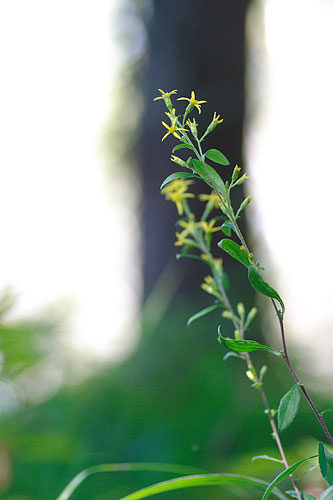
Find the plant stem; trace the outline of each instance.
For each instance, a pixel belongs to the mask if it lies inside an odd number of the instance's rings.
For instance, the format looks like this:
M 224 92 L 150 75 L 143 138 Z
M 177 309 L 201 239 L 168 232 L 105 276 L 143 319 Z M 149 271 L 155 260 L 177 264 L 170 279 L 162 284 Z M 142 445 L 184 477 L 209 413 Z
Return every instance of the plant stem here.
M 274 439 L 275 439 L 278 448 L 284 465 L 286 469 L 289 467 L 279 435 L 275 422 L 275 420 L 271 412 L 270 406 L 269 406 L 267 398 L 262 386 L 262 382 L 261 381 L 258 389 L 263 402 L 265 408 L 265 412 L 268 416 L 272 430 Z M 300 492 L 297 485 L 296 481 L 292 475 L 289 476 L 291 480 L 295 491 L 297 495 L 298 500 L 302 500 Z
M 280 438 L 273 414 L 271 409 L 265 392 L 263 386 L 262 380 L 259 379 L 255 370 L 249 353 L 244 353 L 248 368 L 251 372 L 255 374 L 255 386 L 258 390 L 262 400 L 265 409 L 265 413 L 268 417 L 272 431 L 273 437 L 279 450 L 283 463 L 286 469 L 289 467 L 289 466 Z M 295 491 L 297 495 L 298 500 L 302 500 L 301 495 L 296 482 L 294 478 L 291 473 L 290 477 Z M 241 326 L 240 331 L 242 339 L 244 339 L 244 334 L 243 329 Z
M 290 372 L 300 389 L 303 393 L 320 424 L 331 445 L 333 445 L 333 439 L 324 421 L 322 415 L 318 411 L 303 383 L 301 383 L 300 379 L 295 371 L 292 366 L 288 355 L 286 342 L 284 328 L 283 318 L 278 309 L 273 299 L 271 299 L 273 306 L 278 318 L 280 329 L 282 341 L 283 349 L 283 356 Z
M 256 387 L 260 394 L 264 408 L 269 420 L 273 436 L 281 456 L 282 462 L 286 469 L 289 467 L 279 435 L 271 409 L 268 402 L 267 397 L 264 391 L 262 382 L 259 378 L 253 365 L 249 353 L 243 353 L 243 358 L 246 363 L 249 370 L 254 374 L 255 378 L 254 386 Z M 232 321 L 235 329 L 239 329 L 241 337 L 244 339 L 244 325 L 242 320 L 238 318 L 234 311 L 227 293 L 223 285 L 221 277 L 213 264 L 212 268 L 212 272 L 219 292 L 223 301 L 222 303 L 227 310 L 229 310 L 232 315 Z M 199 232 L 195 231 L 193 235 L 194 238 L 203 252 L 210 255 L 213 263 L 214 260 L 201 235 Z M 291 480 L 298 499 L 298 500 L 302 500 L 296 481 L 291 474 L 290 476 Z M 191 212 L 185 199 L 184 201 L 184 210 L 189 219 L 191 216 Z

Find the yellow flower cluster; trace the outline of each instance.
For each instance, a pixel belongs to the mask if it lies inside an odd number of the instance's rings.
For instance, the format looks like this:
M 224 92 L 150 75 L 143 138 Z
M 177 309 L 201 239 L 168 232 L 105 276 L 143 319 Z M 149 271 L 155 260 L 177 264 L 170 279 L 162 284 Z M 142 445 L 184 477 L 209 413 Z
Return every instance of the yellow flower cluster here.
M 165 188 L 162 189 L 161 193 L 165 195 L 166 200 L 169 200 L 175 203 L 179 215 L 182 215 L 184 212 L 183 205 L 184 199 L 189 198 L 195 198 L 194 194 L 187 192 L 188 186 L 194 183 L 190 180 L 176 179 L 168 184 Z
M 210 194 L 201 194 L 199 195 L 199 199 L 200 201 L 204 201 L 209 203 L 215 208 L 219 208 L 220 204 L 220 201 L 218 196 L 214 190 L 212 190 Z

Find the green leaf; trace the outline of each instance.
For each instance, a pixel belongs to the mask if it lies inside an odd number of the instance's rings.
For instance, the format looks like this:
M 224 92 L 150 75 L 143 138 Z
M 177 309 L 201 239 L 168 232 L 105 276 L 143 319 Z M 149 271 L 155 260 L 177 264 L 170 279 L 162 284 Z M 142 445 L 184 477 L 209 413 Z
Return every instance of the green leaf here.
M 316 500 L 316 498 L 310 494 L 309 493 L 301 492 L 300 491 L 302 500 Z M 292 498 L 298 498 L 297 493 L 293 490 L 289 490 L 284 493 L 288 493 Z
M 248 274 L 249 280 L 252 285 L 256 290 L 265 295 L 275 299 L 280 303 L 282 309 L 282 313 L 286 312 L 285 311 L 285 307 L 283 302 L 278 293 L 266 282 L 264 280 L 256 268 L 251 264 L 248 269 Z
M 278 411 L 278 428 L 280 432 L 286 430 L 291 424 L 295 418 L 299 410 L 300 396 L 299 388 L 297 384 L 295 384 L 281 399 L 279 404 Z
M 230 357 L 234 357 L 239 359 L 243 359 L 240 355 L 232 351 L 230 351 L 223 357 L 223 361 L 224 361 L 230 358 Z
M 191 253 L 179 253 L 177 254 L 176 255 L 176 259 L 178 260 L 182 258 L 190 258 L 196 260 L 198 260 L 202 262 L 205 262 L 201 257 L 195 254 Z
M 329 412 L 333 412 L 333 409 L 329 408 L 327 409 L 326 409 L 321 412 L 321 416 L 322 416 L 326 413 Z
M 241 486 L 247 487 L 251 486 L 262 491 L 266 487 L 267 483 L 264 481 L 254 478 L 233 474 L 205 474 L 203 475 L 197 475 L 181 477 L 158 483 L 152 485 L 136 491 L 133 493 L 121 498 L 120 500 L 139 500 L 159 493 L 191 487 L 202 486 L 214 486 L 225 484 Z M 289 500 L 279 489 L 275 488 L 272 492 L 275 496 L 281 500 Z
M 221 193 L 226 197 L 229 197 L 227 192 L 223 181 L 217 172 L 210 166 L 198 160 L 194 159 L 192 161 L 193 167 L 195 171 L 208 185 Z
M 251 340 L 237 340 L 226 338 L 219 334 L 219 341 L 225 345 L 225 346 L 233 351 L 238 352 L 252 352 L 256 351 L 263 350 L 267 351 L 278 356 L 282 356 L 280 352 L 268 346 L 263 345 L 255 341 Z
M 283 471 L 277 476 L 275 478 L 269 485 L 267 489 L 266 489 L 262 498 L 262 500 L 267 500 L 274 488 L 278 484 L 284 479 L 294 472 L 298 467 L 308 460 L 309 460 L 316 457 L 318 455 L 316 455 L 301 460 L 295 463 Z
M 319 443 L 319 448 L 318 446 L 319 454 L 319 464 L 322 476 L 327 481 L 329 485 L 333 485 L 333 453 L 332 453 L 321 443 Z
M 147 471 L 173 473 L 189 473 L 198 472 L 198 469 L 191 467 L 174 464 L 152 463 L 111 463 L 109 464 L 101 464 L 89 467 L 78 473 L 68 484 L 57 498 L 56 500 L 68 500 L 81 483 L 88 477 L 94 474 L 104 472 L 117 472 L 140 471 L 144 472 Z
M 199 178 L 199 177 L 192 173 L 188 172 L 178 172 L 170 175 L 164 180 L 160 187 L 161 190 L 166 184 L 167 184 L 176 179 L 183 178 Z
M 267 455 L 260 455 L 252 457 L 251 462 L 255 461 L 253 460 L 262 459 L 277 462 L 281 464 L 283 464 L 283 461 L 279 459 L 274 458 Z
M 232 235 L 231 234 L 231 230 L 235 230 L 233 223 L 229 220 L 228 220 L 224 222 L 221 227 L 222 231 L 228 236 Z
M 323 492 L 321 494 L 317 499 L 318 500 L 332 500 L 333 498 L 333 486 L 331 486 L 328 488 Z
M 242 263 L 245 267 L 249 267 L 250 263 L 248 258 L 249 254 L 245 247 L 244 246 L 240 246 L 235 242 L 233 240 L 229 239 L 225 238 L 227 239 L 222 239 L 218 244 L 218 245 L 221 249 L 225 251 L 232 257 Z
M 178 150 L 185 148 L 191 149 L 191 150 L 195 151 L 195 149 L 192 145 L 185 143 L 177 145 L 172 149 L 172 153 L 176 152 Z
M 216 163 L 223 165 L 229 165 L 230 163 L 228 159 L 223 155 L 223 153 L 216 149 L 209 149 L 205 154 L 204 156 L 209 159 L 215 162 Z
M 200 318 L 221 307 L 221 304 L 214 304 L 216 305 L 209 306 L 201 310 L 197 313 L 193 315 L 189 318 L 187 322 L 187 326 L 188 326 L 196 320 Z

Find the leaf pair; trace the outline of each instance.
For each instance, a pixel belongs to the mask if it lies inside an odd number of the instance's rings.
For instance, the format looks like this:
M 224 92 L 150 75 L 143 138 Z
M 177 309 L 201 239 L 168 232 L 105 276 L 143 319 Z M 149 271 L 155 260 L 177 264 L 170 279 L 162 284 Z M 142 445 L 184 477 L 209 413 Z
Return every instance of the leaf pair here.
M 218 244 L 219 247 L 226 252 L 235 259 L 242 263 L 244 266 L 248 268 L 248 277 L 251 284 L 255 289 L 264 295 L 277 300 L 280 304 L 282 309 L 282 314 L 284 313 L 285 309 L 284 303 L 278 293 L 264 280 L 259 272 L 253 263 L 253 255 L 248 252 L 244 246 L 239 246 L 237 243 L 230 239 L 222 239 Z

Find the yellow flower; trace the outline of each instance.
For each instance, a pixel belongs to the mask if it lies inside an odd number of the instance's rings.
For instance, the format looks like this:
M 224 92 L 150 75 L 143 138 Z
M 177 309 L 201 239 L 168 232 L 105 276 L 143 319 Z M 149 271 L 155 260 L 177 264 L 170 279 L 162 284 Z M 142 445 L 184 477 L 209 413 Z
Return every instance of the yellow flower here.
M 213 284 L 213 277 L 210 275 L 206 276 L 204 279 L 205 283 L 210 284 L 210 285 Z
M 215 232 L 220 231 L 220 227 L 214 227 L 214 224 L 217 222 L 215 221 L 217 220 L 213 219 L 208 223 L 205 221 L 203 221 L 199 223 L 202 228 L 203 228 L 205 233 L 211 233 Z
M 161 193 L 166 195 L 170 193 L 179 192 L 186 192 L 189 185 L 193 184 L 193 180 L 177 179 L 171 182 L 164 187 L 161 191 Z
M 177 92 L 177 90 L 176 89 L 172 91 L 168 92 L 164 92 L 162 89 L 158 89 L 159 91 L 162 95 L 157 97 L 153 99 L 155 101 L 161 99 L 169 99 L 172 94 L 176 94 Z
M 213 189 L 210 194 L 200 194 L 199 197 L 200 201 L 205 201 L 213 205 L 215 209 L 216 208 L 219 208 L 220 202 L 219 198 L 215 191 Z
M 178 157 L 174 155 L 171 155 L 170 159 L 175 163 L 183 167 L 188 168 L 188 166 L 185 161 Z
M 192 123 L 190 119 L 189 118 L 186 122 L 186 123 L 189 127 L 193 136 L 196 137 L 197 137 L 197 126 L 198 124 L 194 118 Z
M 196 196 L 195 195 L 191 193 L 187 193 L 183 191 L 179 190 L 179 191 L 172 192 L 170 191 L 166 193 L 165 194 L 166 199 L 171 201 L 175 203 L 179 215 L 183 215 L 183 200 L 186 198 L 193 198 Z
M 200 115 L 201 111 L 201 106 L 199 106 L 203 103 L 205 103 L 208 101 L 202 100 L 203 101 L 199 101 L 195 98 L 195 94 L 193 90 L 191 93 L 191 98 L 186 98 L 184 97 L 176 99 L 179 100 L 185 100 L 189 101 L 189 105 L 191 106 L 190 110 L 194 108 L 192 107 L 196 107 L 198 110 Z
M 171 121 L 176 117 L 175 110 L 175 108 L 173 108 L 172 107 L 171 112 L 165 112 L 165 114 L 169 117 Z
M 186 239 L 186 238 L 183 234 L 183 232 L 181 233 L 176 232 L 177 241 L 173 244 L 176 246 L 182 246 L 188 244 L 192 245 L 192 240 Z
M 187 129 L 183 128 L 179 128 L 176 126 L 177 118 L 176 116 L 172 122 L 171 126 L 169 126 L 164 122 L 162 121 L 163 126 L 167 128 L 168 132 L 163 136 L 162 141 L 169 135 L 171 134 L 175 136 L 176 138 L 181 139 L 181 136 L 176 132 L 181 131 L 187 131 Z
M 206 261 L 209 261 L 210 259 L 210 255 L 206 253 L 202 253 L 201 256 L 202 259 Z
M 220 275 L 222 272 L 223 262 L 222 258 L 214 258 L 214 263 L 217 270 Z
M 201 223 L 197 223 L 195 220 L 191 219 L 187 221 L 183 220 L 178 221 L 179 226 L 183 227 L 184 229 L 181 234 L 184 237 L 188 236 L 189 234 L 193 235 L 193 232 L 194 234 L 196 227 Z
M 204 278 L 204 283 L 201 284 L 201 288 L 208 293 L 212 295 L 216 296 L 217 292 L 215 284 L 211 275 L 209 275 Z
M 220 115 L 217 115 L 215 111 L 214 113 L 213 120 L 214 123 L 215 121 L 216 125 L 222 123 L 223 121 L 223 119 L 220 120 Z
M 220 115 L 217 115 L 215 111 L 213 117 L 213 118 L 210 124 L 207 128 L 204 134 L 201 139 L 201 141 L 202 141 L 204 137 L 205 137 L 215 129 L 217 125 L 223 122 L 223 119 L 220 120 Z

